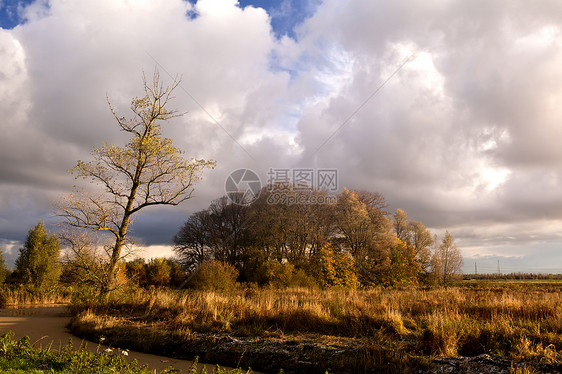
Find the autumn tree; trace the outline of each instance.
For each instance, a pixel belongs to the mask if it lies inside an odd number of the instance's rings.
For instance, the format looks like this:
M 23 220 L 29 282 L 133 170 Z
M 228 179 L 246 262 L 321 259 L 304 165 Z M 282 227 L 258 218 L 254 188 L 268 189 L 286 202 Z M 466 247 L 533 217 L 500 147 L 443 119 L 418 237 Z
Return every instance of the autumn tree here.
M 384 273 L 387 272 L 390 264 L 389 251 L 395 237 L 392 232 L 391 223 L 381 208 L 379 198 L 367 198 L 367 193 L 345 190 L 338 195 L 338 201 L 335 208 L 335 223 L 339 232 L 334 236 L 334 242 L 352 255 L 355 261 L 361 281 L 365 285 L 381 284 Z M 372 197 L 377 196 L 372 193 Z
M 291 218 L 290 207 L 286 204 L 282 204 L 272 200 L 272 195 L 283 192 L 277 190 L 282 187 L 279 185 L 270 185 L 263 188 L 258 199 L 250 206 L 248 226 L 252 228 L 254 245 L 262 251 L 264 260 L 274 260 L 280 262 L 286 260 L 288 255 L 287 238 L 291 230 L 292 223 Z M 286 194 L 291 194 L 288 190 Z
M 416 260 L 415 249 L 410 245 L 397 238 L 390 249 L 390 265 L 384 275 L 384 283 L 387 285 L 395 286 L 418 285 L 418 278 L 421 268 L 419 264 Z
M 193 213 L 174 237 L 174 250 L 184 270 L 191 272 L 204 263 L 213 259 L 225 262 L 235 266 L 238 270 L 243 271 L 246 265 L 248 252 L 250 245 L 248 211 L 250 207 L 237 203 L 236 198 L 242 199 L 243 195 L 232 194 L 228 197 L 224 196 L 213 201 L 207 209 Z
M 400 209 L 396 209 L 394 216 L 394 220 L 393 224 L 396 235 L 401 241 L 406 242 L 410 242 L 410 230 L 408 216 L 404 210 Z
M 420 275 L 425 280 L 428 276 L 431 264 L 431 253 L 430 246 L 434 243 L 430 232 L 422 222 L 416 221 L 410 221 L 406 212 L 401 209 L 397 209 L 394 214 L 393 221 L 394 230 L 398 238 L 403 242 L 414 248 L 415 257 L 421 269 Z
M 119 129 L 130 136 L 129 141 L 125 146 L 120 146 L 105 144 L 93 151 L 93 161 L 87 162 L 79 161 L 74 169 L 77 178 L 89 179 L 102 187 L 99 195 L 86 192 L 72 194 L 58 204 L 59 215 L 64 218 L 66 225 L 79 229 L 110 232 L 114 239 L 114 243 L 111 248 L 107 270 L 111 276 L 109 281 L 102 286 L 101 292 L 108 292 L 116 275 L 117 266 L 122 257 L 123 247 L 127 244 L 129 226 L 134 216 L 140 211 L 150 206 L 167 205 L 175 206 L 191 198 L 194 185 L 201 177 L 204 169 L 214 167 L 215 162 L 198 159 L 185 159 L 182 151 L 172 145 L 172 140 L 162 136 L 161 122 L 170 120 L 179 116 L 178 112 L 167 108 L 173 92 L 180 82 L 176 78 L 172 84 L 164 87 L 160 79 L 159 73 L 155 70 L 152 85 L 143 77 L 145 95 L 140 98 L 133 98 L 131 102 L 132 118 L 119 117 L 109 102 L 109 107 L 117 122 Z
M 0 245 L 0 285 L 4 283 L 10 273 L 10 271 L 7 266 L 4 256 L 4 253 L 2 248 Z
M 459 250 L 455 244 L 453 236 L 447 231 L 441 243 L 434 253 L 432 260 L 432 267 L 437 276 L 437 281 L 441 284 L 445 285 L 451 282 L 455 276 L 462 273 L 463 258 Z
M 53 286 L 57 283 L 61 273 L 61 266 L 59 258 L 60 254 L 60 245 L 58 237 L 54 234 L 48 233 L 43 222 L 40 222 L 29 231 L 23 248 L 20 249 L 19 255 L 16 261 L 16 279 L 20 283 L 29 285 L 37 290 L 43 291 Z
M 344 189 L 335 199 L 329 199 L 323 191 L 299 190 L 282 182 L 264 187 L 258 199 L 250 205 L 237 204 L 226 197 L 215 200 L 207 209 L 193 214 L 175 236 L 176 252 L 185 269 L 190 270 L 209 259 L 215 259 L 235 266 L 239 273 L 239 280 L 282 286 L 312 283 L 302 274 L 309 274 L 322 287 L 335 286 L 349 286 L 357 281 L 366 286 L 379 285 L 402 285 L 415 284 L 420 280 L 425 281 L 431 256 L 429 247 L 433 242 L 430 232 L 420 221 L 409 221 L 405 211 L 398 210 L 394 217 L 384 210 L 386 204 L 383 196 L 377 193 Z M 340 273 L 356 277 L 344 281 Z
M 427 274 L 429 273 L 431 264 L 431 252 L 430 248 L 433 243 L 433 239 L 430 232 L 422 222 L 416 221 L 411 221 L 409 224 L 411 234 L 409 243 L 414 249 L 417 262 L 420 265 L 422 277 L 427 278 Z
M 369 247 L 375 236 L 374 227 L 373 223 L 371 219 L 366 205 L 360 201 L 357 193 L 344 188 L 344 191 L 338 195 L 338 200 L 336 210 L 336 222 L 340 233 L 342 245 L 355 257 L 362 256 Z

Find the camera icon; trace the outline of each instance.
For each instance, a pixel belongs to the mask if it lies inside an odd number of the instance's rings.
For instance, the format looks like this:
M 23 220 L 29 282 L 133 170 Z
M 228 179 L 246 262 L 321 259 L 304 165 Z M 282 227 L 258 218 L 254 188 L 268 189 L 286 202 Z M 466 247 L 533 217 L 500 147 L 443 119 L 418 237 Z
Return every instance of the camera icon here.
M 253 170 L 242 168 L 244 169 L 238 169 L 230 173 L 225 182 L 225 192 L 228 198 L 232 203 L 240 205 L 248 206 L 258 199 L 262 188 L 261 181 L 258 175 Z

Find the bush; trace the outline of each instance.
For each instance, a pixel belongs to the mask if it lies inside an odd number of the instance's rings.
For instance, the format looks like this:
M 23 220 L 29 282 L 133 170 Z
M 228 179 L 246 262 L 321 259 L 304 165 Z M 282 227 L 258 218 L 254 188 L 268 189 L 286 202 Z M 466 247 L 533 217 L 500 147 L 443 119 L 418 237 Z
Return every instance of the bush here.
M 188 287 L 200 290 L 205 290 L 222 291 L 231 290 L 236 287 L 236 280 L 238 276 L 238 272 L 232 265 L 216 260 L 212 260 L 204 263 L 197 268 L 188 283 Z
M 261 285 L 262 283 L 276 288 L 299 287 L 313 288 L 317 287 L 316 282 L 301 269 L 295 269 L 294 265 L 290 263 L 282 263 L 273 260 L 269 260 L 262 264 L 258 270 Z
M 356 289 L 360 287 L 360 283 L 355 272 L 355 263 L 353 258 L 349 253 L 341 252 L 335 252 L 331 244 L 325 244 L 313 258 L 311 270 L 319 284 L 322 288 L 337 287 Z
M 147 288 L 151 286 L 166 287 L 178 287 L 182 285 L 186 278 L 186 273 L 182 269 L 178 261 L 172 259 L 162 258 L 153 258 L 147 264 L 143 258 L 140 258 L 124 263 L 126 277 L 133 284 Z

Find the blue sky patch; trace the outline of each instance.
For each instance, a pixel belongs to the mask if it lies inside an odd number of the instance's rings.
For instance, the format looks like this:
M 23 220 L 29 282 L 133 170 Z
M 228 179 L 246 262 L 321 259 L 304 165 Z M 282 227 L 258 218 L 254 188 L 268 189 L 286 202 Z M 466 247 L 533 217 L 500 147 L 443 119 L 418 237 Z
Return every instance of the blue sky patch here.
M 313 15 L 321 1 L 317 0 L 239 0 L 239 7 L 244 8 L 247 6 L 260 7 L 267 11 L 271 18 L 271 23 L 273 31 L 277 38 L 287 35 L 294 39 L 298 39 L 294 29 L 306 19 Z
M 317 8 L 320 4 L 322 0 L 239 0 L 239 7 L 243 9 L 248 6 L 265 9 L 271 18 L 271 25 L 274 33 L 277 38 L 287 35 L 293 39 L 297 39 L 295 28 L 305 20 L 314 14 Z M 193 20 L 198 14 L 190 12 L 187 16 Z M 189 3 L 196 4 L 197 0 L 187 0 Z
M 20 10 L 34 1 L 32 0 L 0 0 L 0 28 L 7 29 L 12 29 L 18 25 L 24 23 L 25 19 L 21 18 Z

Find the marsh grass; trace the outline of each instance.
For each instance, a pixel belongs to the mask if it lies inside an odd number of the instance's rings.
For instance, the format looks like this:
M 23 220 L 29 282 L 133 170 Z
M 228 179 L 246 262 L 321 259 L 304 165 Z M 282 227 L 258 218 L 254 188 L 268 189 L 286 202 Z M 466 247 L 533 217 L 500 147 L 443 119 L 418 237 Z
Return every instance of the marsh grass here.
M 388 351 L 403 358 L 469 356 L 491 353 L 519 361 L 532 361 L 552 365 L 561 365 L 562 333 L 562 298 L 559 285 L 482 285 L 478 287 L 375 289 L 363 290 L 331 289 L 327 290 L 296 289 L 250 289 L 219 293 L 215 292 L 130 289 L 108 295 L 104 300 L 84 300 L 73 305 L 76 325 L 85 324 L 103 329 L 119 328 L 123 331 L 151 331 L 154 342 L 186 339 L 193 333 L 226 333 L 237 336 L 254 336 L 280 338 L 304 334 L 359 340 L 366 347 L 377 347 L 377 352 Z
M 38 291 L 32 288 L 21 285 L 0 285 L 0 308 L 8 307 L 13 308 L 36 305 L 46 305 L 65 304 L 69 303 L 75 290 L 71 287 L 62 286 L 58 286 L 51 289 Z

